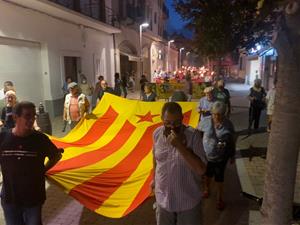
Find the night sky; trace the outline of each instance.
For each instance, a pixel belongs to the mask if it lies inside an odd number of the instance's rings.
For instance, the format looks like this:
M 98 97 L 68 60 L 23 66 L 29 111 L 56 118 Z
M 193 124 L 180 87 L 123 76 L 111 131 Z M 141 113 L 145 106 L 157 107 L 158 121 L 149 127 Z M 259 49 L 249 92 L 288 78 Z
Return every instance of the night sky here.
M 184 29 L 186 22 L 183 21 L 181 17 L 176 11 L 173 5 L 173 0 L 165 0 L 166 5 L 169 10 L 169 17 L 166 28 L 169 35 L 175 32 L 176 31 L 185 34 L 183 35 L 191 39 L 192 35 L 191 31 Z

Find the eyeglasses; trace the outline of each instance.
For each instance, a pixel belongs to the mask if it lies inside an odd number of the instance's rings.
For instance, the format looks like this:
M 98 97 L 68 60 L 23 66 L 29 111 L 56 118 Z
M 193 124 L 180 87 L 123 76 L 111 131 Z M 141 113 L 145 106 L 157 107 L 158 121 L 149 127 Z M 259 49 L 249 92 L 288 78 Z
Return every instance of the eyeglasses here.
M 174 121 L 164 120 L 163 122 L 165 126 L 168 126 L 177 127 L 182 125 L 182 121 L 183 120 L 179 119 Z

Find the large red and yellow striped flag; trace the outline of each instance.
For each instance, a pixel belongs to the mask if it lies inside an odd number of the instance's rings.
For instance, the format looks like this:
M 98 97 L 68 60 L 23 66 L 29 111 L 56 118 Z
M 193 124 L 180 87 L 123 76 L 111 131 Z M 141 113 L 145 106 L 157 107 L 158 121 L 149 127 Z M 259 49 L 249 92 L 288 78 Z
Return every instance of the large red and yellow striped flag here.
M 150 194 L 150 184 L 153 175 L 152 152 L 152 133 L 157 127 L 161 125 L 161 119 L 160 115 L 163 102 L 143 102 L 135 100 L 128 100 L 109 94 L 105 94 L 101 101 L 97 106 L 91 115 L 86 116 L 69 134 L 62 138 L 50 137 L 57 147 L 65 149 L 63 156 L 59 163 L 48 172 L 48 177 L 53 180 L 66 191 L 70 195 L 91 210 L 108 217 L 119 218 L 128 214 L 141 204 Z M 197 125 L 199 116 L 196 110 L 196 102 L 190 102 L 188 103 L 180 103 L 183 109 L 185 123 L 195 127 Z

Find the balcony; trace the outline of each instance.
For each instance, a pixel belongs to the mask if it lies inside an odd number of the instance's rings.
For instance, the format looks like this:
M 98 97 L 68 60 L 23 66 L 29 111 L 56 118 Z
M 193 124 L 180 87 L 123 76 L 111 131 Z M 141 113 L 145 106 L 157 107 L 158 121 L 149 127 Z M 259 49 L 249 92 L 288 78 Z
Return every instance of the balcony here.
M 47 0 L 49 1 L 65 7 L 89 17 L 104 23 L 108 24 L 117 28 L 119 28 L 120 24 L 118 16 L 114 13 L 112 9 L 105 6 L 105 1 L 101 0 L 91 0 L 87 1 L 79 0 Z

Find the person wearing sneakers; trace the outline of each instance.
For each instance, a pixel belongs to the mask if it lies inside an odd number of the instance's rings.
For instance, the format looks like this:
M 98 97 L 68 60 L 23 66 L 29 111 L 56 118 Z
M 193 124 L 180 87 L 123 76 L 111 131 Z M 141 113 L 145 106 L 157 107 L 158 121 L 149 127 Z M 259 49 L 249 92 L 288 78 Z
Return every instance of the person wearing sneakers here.
M 211 112 L 211 116 L 205 117 L 198 128 L 203 132 L 203 144 L 206 154 L 208 161 L 205 177 L 203 197 L 206 198 L 209 196 L 209 187 L 211 179 L 214 177 L 217 185 L 217 207 L 219 210 L 223 210 L 225 206 L 223 196 L 223 192 L 224 174 L 227 162 L 230 158 L 230 162 L 233 163 L 235 154 L 235 141 L 234 128 L 232 123 L 226 116 L 226 105 L 222 102 L 217 101 L 212 105 Z

